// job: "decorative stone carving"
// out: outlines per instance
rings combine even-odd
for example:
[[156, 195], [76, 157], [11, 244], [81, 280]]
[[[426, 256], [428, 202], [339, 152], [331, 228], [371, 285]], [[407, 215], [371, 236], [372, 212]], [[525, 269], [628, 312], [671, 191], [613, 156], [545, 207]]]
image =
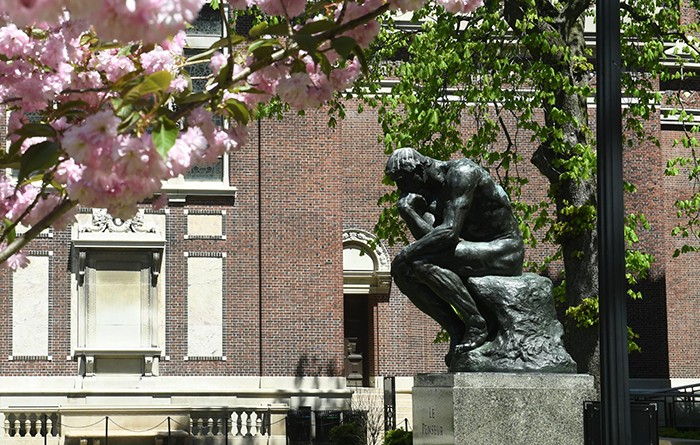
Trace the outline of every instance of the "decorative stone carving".
[[123, 233], [131, 232], [136, 233], [156, 233], [156, 228], [153, 226], [148, 226], [145, 222], [143, 210], [138, 211], [131, 219], [123, 220], [119, 218], [114, 218], [108, 213], [106, 209], [92, 209], [92, 221], [91, 225], [84, 225], [79, 227], [79, 232], [100, 232]]
[[343, 245], [344, 249], [359, 249], [373, 261], [373, 270], [360, 270], [360, 271], [344, 268], [344, 293], [351, 294], [384, 293], [388, 292], [391, 281], [390, 272], [390, 257], [385, 247], [379, 242], [375, 242], [375, 236], [368, 232], [358, 229], [348, 229], [343, 232]]
[[384, 271], [388, 272], [390, 269], [390, 257], [385, 247], [380, 243], [373, 244], [376, 237], [371, 233], [358, 229], [348, 229], [343, 232], [343, 244], [344, 246], [349, 243], [354, 243], [363, 246], [365, 251], [371, 251], [378, 263], [377, 271]]

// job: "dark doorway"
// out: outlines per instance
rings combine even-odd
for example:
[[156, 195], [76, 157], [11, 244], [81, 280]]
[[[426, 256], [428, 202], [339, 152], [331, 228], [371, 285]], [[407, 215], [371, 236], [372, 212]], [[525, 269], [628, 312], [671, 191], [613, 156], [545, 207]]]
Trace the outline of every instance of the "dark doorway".
[[345, 339], [351, 338], [356, 339], [355, 353], [360, 354], [362, 358], [361, 371], [362, 369], [362, 386], [369, 386], [370, 366], [371, 359], [370, 355], [369, 342], [370, 333], [369, 326], [369, 305], [367, 296], [363, 295], [344, 295], [344, 335]]

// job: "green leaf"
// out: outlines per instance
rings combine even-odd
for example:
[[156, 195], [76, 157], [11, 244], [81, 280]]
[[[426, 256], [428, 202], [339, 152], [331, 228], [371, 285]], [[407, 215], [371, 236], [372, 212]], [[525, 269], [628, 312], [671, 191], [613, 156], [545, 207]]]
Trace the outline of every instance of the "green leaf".
[[289, 33], [289, 23], [285, 20], [283, 20], [278, 23], [268, 26], [265, 31], [265, 34], [277, 36], [287, 36]]
[[333, 21], [326, 19], [319, 20], [308, 23], [301, 28], [298, 32], [299, 33], [311, 35], [330, 30], [337, 26]]
[[26, 123], [14, 133], [27, 138], [38, 137], [54, 138], [58, 135], [55, 130], [51, 125], [40, 123]]
[[319, 39], [308, 34], [296, 34], [291, 37], [299, 46], [303, 50], [312, 53], [316, 51], [318, 46], [320, 43]]
[[229, 99], [226, 103], [226, 108], [229, 112], [235, 119], [238, 122], [245, 125], [249, 122], [250, 116], [249, 111], [245, 105], [241, 102], [237, 100], [233, 99]]
[[20, 169], [17, 182], [22, 183], [33, 173], [39, 171], [43, 171], [55, 165], [58, 160], [60, 153], [60, 145], [53, 141], [44, 141], [30, 146], [25, 153], [21, 156], [20, 163]]
[[161, 117], [154, 127], [152, 134], [152, 140], [159, 154], [165, 159], [167, 158], [168, 151], [172, 148], [176, 141], [179, 134], [179, 129], [176, 124], [166, 117]]
[[[274, 49], [274, 47], [279, 45], [279, 39], [265, 39], [263, 40], [259, 40], [251, 44], [248, 48], [248, 53], [257, 55], [260, 49], [264, 49], [269, 50], [270, 54]], [[257, 59], [261, 59], [260, 57]]]
[[16, 226], [13, 226], [14, 222], [8, 218], [4, 217], [3, 219], [3, 223], [5, 227], [9, 227], [12, 226], [12, 229], [7, 232], [6, 239], [7, 243], [10, 244], [15, 240], [16, 236]]
[[167, 71], [160, 71], [147, 76], [138, 84], [129, 90], [123, 97], [125, 102], [132, 103], [138, 100], [147, 94], [164, 92], [169, 86], [173, 76]]
[[369, 70], [367, 60], [364, 52], [361, 47], [360, 47], [356, 45], [353, 50], [354, 53], [360, 62], [362, 69], [362, 70], [365, 75], [369, 75]]
[[176, 100], [176, 105], [184, 105], [192, 103], [209, 101], [211, 98], [211, 94], [208, 92], [200, 92], [196, 93], [188, 94]]
[[171, 73], [168, 71], [159, 71], [147, 76], [144, 80], [140, 87], [142, 95], [155, 92], [164, 91], [169, 88], [172, 77]]
[[225, 37], [219, 39], [215, 42], [205, 51], [196, 54], [192, 56], [187, 59], [187, 65], [192, 64], [196, 62], [205, 62], [209, 60], [212, 54], [214, 54], [216, 51], [229, 45], [229, 38], [230, 40], [230, 44], [233, 46], [240, 44], [247, 39], [243, 36], [234, 33], [229, 37]]
[[256, 38], [264, 34], [267, 29], [269, 25], [268, 22], [263, 21], [255, 25], [251, 28], [249, 32], [249, 36], [252, 38]]
[[354, 38], [345, 36], [341, 36], [331, 41], [331, 47], [343, 58], [347, 58], [357, 48], [357, 44]]

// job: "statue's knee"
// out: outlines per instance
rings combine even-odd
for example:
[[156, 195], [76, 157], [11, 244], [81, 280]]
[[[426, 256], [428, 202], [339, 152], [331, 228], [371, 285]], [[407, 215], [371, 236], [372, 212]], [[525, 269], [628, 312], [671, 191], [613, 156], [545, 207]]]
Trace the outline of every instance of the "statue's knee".
[[404, 260], [397, 256], [392, 262], [391, 267], [391, 273], [393, 277], [400, 276], [405, 276], [409, 268], [408, 263]]
[[413, 273], [417, 276], [430, 276], [435, 275], [438, 271], [438, 267], [433, 264], [425, 262], [419, 261], [421, 262], [415, 262], [412, 266]]

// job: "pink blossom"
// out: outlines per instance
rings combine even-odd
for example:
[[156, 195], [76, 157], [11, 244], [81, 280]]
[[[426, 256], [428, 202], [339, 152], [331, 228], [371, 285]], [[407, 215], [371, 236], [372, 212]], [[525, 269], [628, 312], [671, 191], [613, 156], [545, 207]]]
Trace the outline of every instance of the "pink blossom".
[[0, 28], [0, 54], [10, 58], [25, 56], [30, 48], [30, 40], [28, 35], [23, 31], [17, 28], [16, 24], [10, 23]]
[[71, 59], [68, 53], [68, 46], [66, 43], [65, 36], [61, 34], [51, 33], [40, 56], [41, 62], [53, 68], [56, 68], [60, 65]]
[[268, 66], [253, 73], [247, 79], [248, 84], [259, 90], [269, 94], [274, 94], [280, 78], [286, 76], [289, 70], [288, 68], [281, 64], [276, 63]]
[[124, 42], [142, 40], [148, 43], [159, 43], [171, 36], [183, 30], [186, 24], [194, 21], [206, 0], [135, 0], [131, 1], [115, 0], [87, 1], [81, 0], [70, 0], [66, 2], [72, 15], [81, 18], [94, 25], [98, 34], [103, 38], [109, 40], [113, 39]]
[[216, 51], [212, 56], [210, 60], [209, 66], [214, 76], [218, 75], [221, 68], [227, 63], [228, 59], [225, 55], [218, 51]]
[[189, 84], [187, 80], [184, 76], [178, 76], [171, 80], [168, 92], [175, 93], [180, 93], [186, 90]]
[[12, 21], [22, 26], [26, 25], [47, 23], [56, 23], [62, 15], [65, 2], [57, 0], [0, 0], [0, 10], [8, 15]]
[[29, 261], [25, 253], [21, 251], [19, 251], [8, 258], [6, 262], [7, 267], [11, 270], [15, 271], [21, 268], [25, 268], [29, 265]]
[[468, 13], [473, 11], [479, 7], [483, 5], [483, 0], [436, 0], [436, 2], [444, 7], [447, 12], [454, 13]]
[[[346, 23], [350, 21], [361, 17], [367, 15], [381, 6], [381, 2], [377, 0], [368, 0], [363, 3], [351, 2], [343, 3], [336, 11], [335, 15], [337, 20], [342, 16], [342, 23]], [[361, 48], [367, 48], [371, 42], [375, 39], [379, 32], [379, 25], [377, 21], [373, 19], [366, 23], [344, 33], [343, 35], [353, 38]]]
[[147, 74], [151, 74], [160, 71], [173, 71], [175, 68], [175, 60], [173, 53], [160, 47], [157, 47], [151, 51], [145, 53], [140, 56], [140, 61]]
[[427, 0], [391, 0], [390, 4], [392, 9], [398, 9], [402, 11], [413, 11], [421, 9], [425, 4]]
[[341, 90], [351, 85], [361, 74], [361, 65], [358, 59], [354, 58], [345, 68], [339, 68], [332, 71], [330, 81], [331, 85], [334, 90]]
[[69, 128], [64, 134], [62, 144], [67, 153], [80, 164], [88, 164], [95, 165], [101, 162], [99, 158], [105, 154], [104, 151], [108, 149], [117, 135], [117, 127], [120, 121], [111, 110], [106, 110], [87, 117], [81, 125]]
[[[39, 199], [36, 205], [29, 214], [23, 221], [23, 223], [32, 226], [37, 224], [46, 217], [62, 202], [62, 198], [56, 194], [53, 193]], [[58, 230], [62, 230], [75, 221], [75, 216], [77, 213], [77, 207], [74, 207], [53, 222], [52, 226]]]
[[5, 190], [3, 195], [5, 195], [3, 200], [4, 202], [3, 208], [4, 216], [8, 219], [17, 222], [38, 196], [39, 192], [35, 186], [29, 184], [12, 189], [11, 191]]
[[[308, 73], [302, 72], [296, 72], [285, 78], [280, 80], [277, 86], [277, 93], [282, 100], [294, 108], [299, 110], [316, 105], [315, 101], [308, 92], [308, 89], [312, 82]], [[309, 102], [314, 102], [313, 105]]]
[[252, 0], [251, 3], [257, 5], [266, 14], [278, 16], [285, 16], [290, 18], [295, 17], [301, 14], [305, 11], [306, 4], [306, 0]]
[[184, 173], [193, 165], [197, 162], [198, 153], [204, 152], [207, 147], [207, 141], [202, 131], [199, 127], [189, 127], [187, 130], [181, 133], [174, 146], [169, 150], [166, 164], [171, 177], [176, 177]]
[[174, 54], [183, 54], [183, 50], [185, 46], [186, 42], [186, 33], [181, 30], [173, 36], [168, 38], [164, 40], [159, 44], [162, 48], [171, 52]]
[[166, 207], [169, 201], [169, 199], [167, 193], [161, 193], [156, 199], [152, 201], [152, 208], [155, 210], [160, 210]]
[[103, 71], [110, 82], [114, 82], [126, 74], [134, 71], [135, 66], [132, 60], [127, 56], [119, 54], [117, 49], [106, 51], [102, 51], [96, 54], [95, 55], [90, 62], [89, 66], [99, 71]]
[[228, 0], [228, 3], [232, 9], [237, 10], [241, 10], [245, 9], [251, 5], [245, 0]]

